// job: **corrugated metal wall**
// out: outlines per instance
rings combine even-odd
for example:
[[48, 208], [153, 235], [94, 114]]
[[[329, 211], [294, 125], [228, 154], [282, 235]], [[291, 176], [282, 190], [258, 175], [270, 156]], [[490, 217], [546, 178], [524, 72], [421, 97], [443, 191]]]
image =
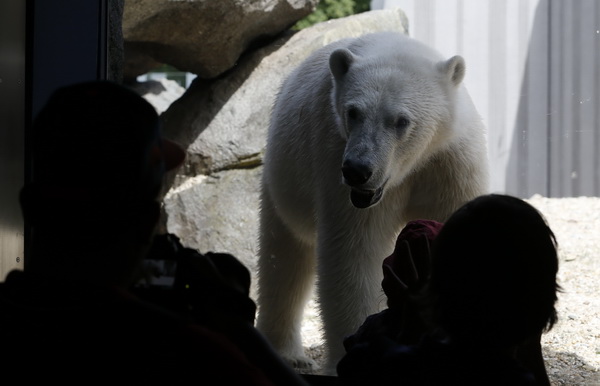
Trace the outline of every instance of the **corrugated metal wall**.
[[399, 7], [405, 11], [408, 17], [412, 36], [436, 48], [446, 56], [459, 54], [465, 57], [467, 64], [466, 84], [488, 129], [488, 142], [491, 168], [491, 189], [527, 198], [536, 193], [551, 197], [600, 196], [600, 1], [591, 0], [373, 0], [372, 9]]
[[550, 191], [553, 196], [600, 195], [600, 2], [592, 0], [562, 1], [554, 0], [551, 3], [550, 33], [551, 47], [550, 51], [549, 138], [550, 160]]

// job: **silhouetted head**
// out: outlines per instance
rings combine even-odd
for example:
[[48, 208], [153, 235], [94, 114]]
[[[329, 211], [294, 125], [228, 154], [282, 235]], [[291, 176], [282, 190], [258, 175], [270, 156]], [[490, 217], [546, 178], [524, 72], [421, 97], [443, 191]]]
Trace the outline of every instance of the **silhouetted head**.
[[53, 255], [44, 262], [44, 268], [52, 264], [65, 266], [92, 269], [93, 265], [108, 265], [109, 257], [104, 261], [82, 258], [66, 261], [68, 255], [83, 252], [92, 255], [97, 251], [111, 250], [111, 245], [122, 244], [149, 243], [160, 213], [158, 197], [166, 170], [173, 169], [183, 161], [184, 153], [181, 148], [161, 136], [158, 115], [149, 103], [129, 89], [108, 81], [94, 81], [60, 88], [53, 93], [34, 121], [32, 137], [33, 160], [32, 181], [21, 190], [21, 201], [24, 217], [33, 230], [33, 257], [30, 253], [27, 258], [33, 263], [39, 253]]
[[555, 304], [559, 287], [556, 281], [558, 262], [555, 236], [540, 213], [533, 207], [524, 201], [514, 197], [502, 195], [487, 195], [476, 198], [456, 211], [444, 225], [434, 243], [430, 289], [434, 302], [434, 312], [437, 323], [452, 337], [464, 340], [485, 341], [500, 346], [513, 346], [552, 327], [556, 320]]

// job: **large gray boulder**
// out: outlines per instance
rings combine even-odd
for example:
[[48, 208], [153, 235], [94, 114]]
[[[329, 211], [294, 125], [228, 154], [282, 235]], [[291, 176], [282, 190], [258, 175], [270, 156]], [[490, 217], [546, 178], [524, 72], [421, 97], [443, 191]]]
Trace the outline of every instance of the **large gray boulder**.
[[165, 199], [165, 209], [169, 215], [167, 224], [169, 232], [177, 235], [185, 246], [199, 250], [203, 253], [211, 251], [232, 253], [252, 272], [256, 271], [256, 262], [254, 257], [256, 253], [258, 196], [259, 181], [262, 168], [255, 168], [247, 170], [233, 170], [216, 173], [210, 176], [197, 176], [190, 179], [168, 193]]
[[314, 10], [318, 0], [255, 0], [251, 1], [229, 0], [187, 0], [183, 1], [171, 0], [126, 0], [123, 18], [123, 29], [126, 57], [125, 78], [130, 79], [146, 72], [161, 63], [170, 64], [182, 71], [191, 72], [203, 78], [214, 78], [233, 67], [241, 54], [249, 48], [275, 36]]
[[195, 80], [185, 94], [162, 115], [166, 134], [188, 148], [188, 162], [185, 169], [190, 175], [186, 181], [170, 190], [165, 199], [165, 207], [167, 214], [167, 229], [180, 237], [184, 245], [192, 246], [200, 251], [228, 252], [234, 254], [254, 273], [257, 244], [259, 193], [262, 155], [266, 144], [266, 134], [272, 105], [283, 78], [314, 50], [339, 39], [384, 30], [407, 32], [407, 22], [402, 10], [385, 10], [370, 12], [322, 23], [294, 34], [286, 36], [246, 57], [227, 77], [213, 81]]

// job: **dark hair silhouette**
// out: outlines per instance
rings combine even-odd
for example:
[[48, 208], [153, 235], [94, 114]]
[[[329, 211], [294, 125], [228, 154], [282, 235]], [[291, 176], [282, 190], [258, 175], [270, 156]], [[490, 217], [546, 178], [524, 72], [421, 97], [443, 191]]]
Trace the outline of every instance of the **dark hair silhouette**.
[[466, 342], [476, 342], [484, 339], [494, 347], [512, 347], [551, 328], [557, 320], [555, 305], [560, 288], [556, 281], [558, 268], [557, 245], [555, 236], [540, 213], [525, 201], [511, 196], [493, 194], [476, 198], [455, 212], [445, 224], [434, 242], [431, 280], [429, 290], [432, 297], [435, 322], [451, 337]]

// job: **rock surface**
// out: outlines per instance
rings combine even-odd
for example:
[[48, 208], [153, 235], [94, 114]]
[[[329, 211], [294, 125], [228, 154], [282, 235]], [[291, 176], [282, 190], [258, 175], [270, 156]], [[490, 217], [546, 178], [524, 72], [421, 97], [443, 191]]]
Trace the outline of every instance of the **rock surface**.
[[168, 193], [165, 199], [165, 209], [168, 214], [167, 227], [168, 231], [177, 235], [185, 245], [205, 253], [210, 251], [232, 253], [252, 272], [252, 294], [255, 294], [256, 245], [258, 225], [257, 218], [259, 203], [259, 184], [261, 167], [247, 170], [233, 170], [216, 173], [210, 176], [201, 175], [190, 179]]
[[311, 12], [319, 1], [315, 0], [254, 0], [250, 1], [230, 0], [207, 1], [199, 0], [126, 0], [123, 18], [123, 29], [126, 56], [125, 77], [130, 79], [146, 72], [161, 63], [170, 64], [182, 71], [194, 73], [203, 78], [214, 78], [233, 67], [242, 53], [262, 40], [272, 38]]

